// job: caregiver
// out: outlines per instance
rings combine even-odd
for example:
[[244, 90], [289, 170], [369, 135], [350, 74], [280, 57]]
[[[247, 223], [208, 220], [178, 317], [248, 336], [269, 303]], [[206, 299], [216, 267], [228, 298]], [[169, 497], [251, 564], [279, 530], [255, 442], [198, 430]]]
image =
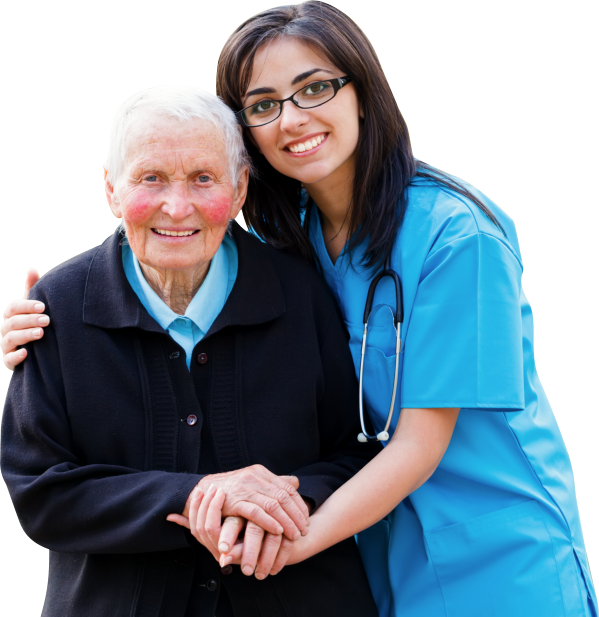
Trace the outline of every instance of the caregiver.
[[[385, 263], [402, 278], [404, 313], [398, 387], [390, 440], [384, 451], [338, 491], [311, 517], [310, 534], [295, 543], [289, 563], [300, 561], [362, 530], [358, 543], [381, 615], [472, 617], [491, 615], [561, 617], [596, 615], [596, 600], [584, 546], [568, 454], [534, 367], [532, 313], [521, 287], [522, 266], [514, 224], [495, 204], [471, 187], [414, 159], [407, 129], [375, 53], [362, 31], [344, 13], [320, 1], [268, 10], [246, 21], [229, 39], [220, 57], [217, 80], [218, 93], [238, 114], [256, 173], [249, 184], [244, 216], [257, 234], [274, 246], [299, 253], [315, 263], [337, 299], [348, 330], [356, 371], [360, 369], [364, 309], [370, 284]], [[364, 402], [378, 432], [383, 430], [391, 402], [395, 370], [396, 332], [387, 307], [397, 310], [393, 280], [384, 277], [375, 293], [364, 362]], [[15, 346], [33, 338], [34, 315], [12, 317], [18, 313], [33, 313], [32, 303], [13, 303], [3, 346], [7, 364], [14, 365], [25, 357]], [[218, 539], [203, 527], [211, 508], [203, 507], [192, 531], [218, 554]], [[235, 538], [226, 522], [219, 542], [231, 545]], [[237, 547], [221, 563], [237, 556]]]

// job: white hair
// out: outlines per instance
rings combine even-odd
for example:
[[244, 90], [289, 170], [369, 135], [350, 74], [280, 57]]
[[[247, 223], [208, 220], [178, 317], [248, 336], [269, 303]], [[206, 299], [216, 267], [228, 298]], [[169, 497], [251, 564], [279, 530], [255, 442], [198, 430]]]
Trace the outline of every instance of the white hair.
[[141, 117], [166, 117], [186, 122], [194, 118], [199, 118], [213, 124], [222, 133], [228, 157], [229, 176], [232, 183], [236, 185], [243, 167], [250, 167], [249, 160], [243, 141], [241, 129], [232, 110], [219, 98], [198, 88], [186, 86], [160, 86], [141, 91], [132, 96], [121, 105], [114, 117], [111, 130], [108, 156], [105, 166], [108, 180], [114, 188], [121, 175], [125, 161], [128, 134], [135, 121]]

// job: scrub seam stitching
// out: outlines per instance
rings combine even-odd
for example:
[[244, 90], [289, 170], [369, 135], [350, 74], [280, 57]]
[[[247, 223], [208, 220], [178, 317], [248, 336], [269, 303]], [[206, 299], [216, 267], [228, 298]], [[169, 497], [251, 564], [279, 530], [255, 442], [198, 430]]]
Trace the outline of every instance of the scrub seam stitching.
[[517, 261], [521, 269], [524, 269], [521, 261], [510, 246], [491, 234], [479, 230], [454, 239], [440, 246], [433, 251], [427, 254], [425, 261], [434, 256], [438, 252], [456, 243], [475, 236], [486, 236], [503, 245]]
[[[506, 242], [500, 238], [493, 235], [487, 232], [481, 231], [478, 224], [473, 208], [468, 202], [459, 195], [442, 188], [440, 188], [439, 191], [454, 199], [462, 203], [470, 212], [474, 220], [477, 229], [477, 233], [486, 235], [496, 240], [504, 245], [512, 253], [519, 263], [521, 267], [523, 267], [522, 260], [516, 254], [510, 244]], [[473, 233], [468, 235], [474, 235]]]
[[[525, 452], [515, 432], [507, 420], [506, 413], [503, 412], [504, 419], [508, 428], [520, 450], [541, 488], [558, 510], [566, 524], [570, 537], [570, 544], [572, 544], [573, 535], [568, 521], [561, 508], [550, 493], [543, 484]], [[564, 615], [568, 614], [564, 603], [564, 598], [562, 586], [562, 581], [559, 573], [559, 569], [555, 553], [555, 548], [552, 536], [548, 529], [544, 518], [541, 511], [541, 519], [550, 539], [560, 587], [560, 593], [562, 601], [562, 605], [564, 610]]]
[[553, 503], [560, 513], [567, 527], [570, 536], [570, 540], [572, 540], [573, 536], [568, 520], [558, 503], [555, 500], [551, 494], [542, 483], [536, 471], [532, 465], [512, 427], [509, 423], [506, 416], [506, 412], [501, 412], [508, 427], [513, 437], [532, 472], [537, 480], [539, 485], [550, 500]]
[[433, 568], [441, 594], [444, 604], [445, 616], [448, 617], [446, 600], [445, 599], [442, 586], [438, 575], [429, 545], [425, 534], [423, 532], [423, 536], [428, 550], [429, 555], [431, 555], [431, 564]]

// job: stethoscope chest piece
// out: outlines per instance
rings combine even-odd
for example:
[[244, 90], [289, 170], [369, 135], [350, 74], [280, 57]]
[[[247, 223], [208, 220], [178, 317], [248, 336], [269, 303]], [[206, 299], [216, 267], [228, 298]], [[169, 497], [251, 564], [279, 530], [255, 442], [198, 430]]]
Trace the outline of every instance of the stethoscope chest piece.
[[[397, 391], [399, 368], [399, 359], [401, 351], [401, 326], [403, 322], [403, 300], [401, 280], [398, 274], [390, 268], [390, 262], [387, 258], [384, 269], [375, 276], [369, 287], [363, 319], [364, 327], [361, 349], [360, 371], [359, 378], [359, 401], [360, 419], [362, 431], [358, 436], [358, 442], [365, 443], [371, 441], [380, 441], [385, 442], [389, 440], [390, 436], [388, 432], [392, 419]], [[371, 311], [377, 285], [383, 277], [389, 277], [394, 281], [396, 300], [396, 310], [393, 316], [394, 327], [396, 332], [395, 366], [394, 381], [391, 402], [386, 423], [384, 430], [373, 436], [367, 433], [364, 422], [363, 395], [363, 382], [364, 364], [368, 331], [368, 321]]]

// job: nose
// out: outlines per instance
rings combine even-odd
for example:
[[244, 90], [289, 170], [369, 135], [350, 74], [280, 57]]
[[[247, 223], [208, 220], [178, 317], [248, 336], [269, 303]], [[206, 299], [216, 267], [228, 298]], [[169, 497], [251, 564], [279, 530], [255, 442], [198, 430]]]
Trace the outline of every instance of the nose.
[[280, 129], [285, 132], [292, 133], [296, 132], [300, 127], [308, 123], [310, 116], [306, 110], [299, 108], [291, 101], [287, 101], [283, 104], [280, 119]]
[[172, 182], [170, 189], [166, 195], [165, 201], [161, 207], [161, 211], [169, 216], [175, 221], [182, 221], [186, 218], [194, 213], [195, 209], [192, 202], [192, 197], [186, 182]]

